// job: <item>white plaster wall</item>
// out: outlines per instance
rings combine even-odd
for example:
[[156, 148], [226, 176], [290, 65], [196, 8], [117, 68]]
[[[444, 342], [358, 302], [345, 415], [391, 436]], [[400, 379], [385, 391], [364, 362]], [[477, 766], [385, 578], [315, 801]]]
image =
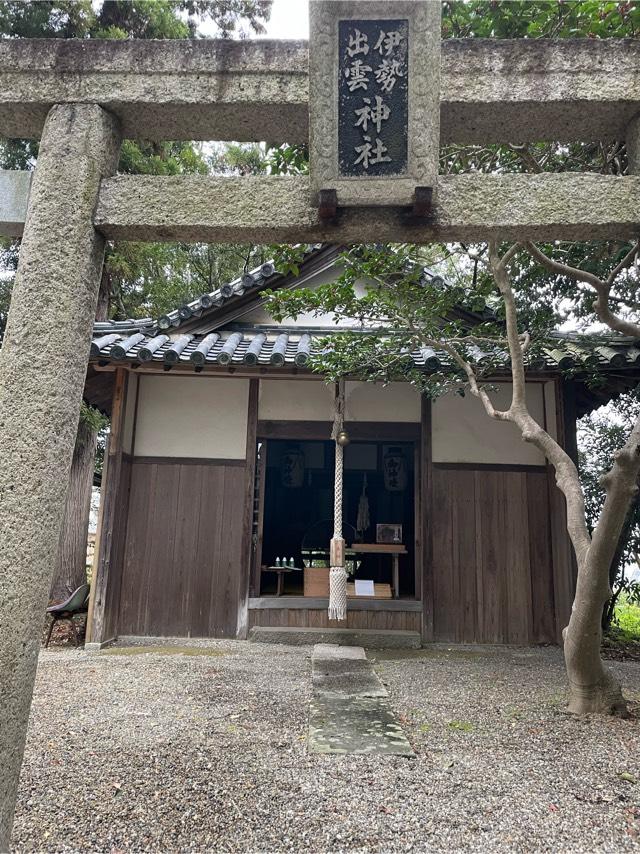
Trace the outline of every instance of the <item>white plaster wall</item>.
[[138, 375], [132, 372], [129, 372], [126, 401], [125, 402], [125, 407], [123, 431], [123, 452], [131, 455], [133, 447], [133, 433], [135, 418], [136, 401], [138, 388]]
[[248, 410], [249, 379], [226, 378], [154, 376], [140, 376], [139, 397], [134, 449], [136, 456], [148, 456], [219, 459], [245, 459]]
[[260, 380], [259, 420], [320, 421], [333, 421], [334, 388], [319, 380]]
[[[545, 465], [544, 455], [531, 445], [522, 441], [519, 431], [513, 424], [495, 421], [489, 418], [480, 402], [468, 392], [463, 398], [455, 394], [449, 394], [435, 400], [432, 405], [432, 450], [434, 462], [500, 464]], [[527, 383], [527, 402], [533, 417], [544, 426], [544, 389], [542, 383]], [[495, 408], [506, 409], [510, 404], [512, 387], [510, 383], [499, 383], [497, 393], [491, 393]]]
[[[308, 313], [300, 315], [295, 319], [291, 318], [286, 318], [282, 321], [285, 326], [315, 326], [326, 325], [331, 326], [335, 325], [331, 315], [324, 315], [320, 317]], [[340, 271], [335, 267], [322, 271], [304, 280], [300, 280], [299, 287], [312, 288], [333, 282], [340, 275]], [[276, 322], [263, 306], [259, 306], [242, 315], [238, 320], [259, 324], [272, 324]]]
[[[351, 326], [353, 323], [346, 321], [342, 321], [338, 324], [335, 323], [333, 315], [326, 314], [316, 315], [309, 313], [299, 314], [296, 318], [286, 318], [282, 321], [282, 325], [286, 327], [316, 328], [318, 327], [339, 328]], [[236, 318], [237, 321], [269, 326], [278, 324], [263, 306], [255, 309], [249, 314]]]
[[[287, 326], [312, 327], [326, 327], [330, 329], [357, 326], [361, 325], [358, 320], [346, 318], [336, 323], [334, 314], [326, 314], [316, 315], [312, 313], [299, 314], [296, 318], [285, 317], [281, 324]], [[320, 286], [334, 282], [341, 275], [342, 267], [335, 266], [320, 272], [306, 279], [301, 279], [297, 287], [314, 289]], [[259, 306], [238, 317], [239, 321], [267, 325], [276, 323], [264, 306]], [[366, 292], [366, 286], [364, 282], [356, 282], [355, 291], [358, 296], [363, 296]]]
[[[334, 387], [319, 380], [262, 380], [260, 384], [259, 420], [332, 421], [334, 416]], [[408, 422], [419, 423], [421, 418], [420, 396], [412, 386], [406, 383], [391, 383], [385, 387], [364, 382], [347, 382], [345, 386], [346, 408], [345, 415], [347, 423], [351, 421]]]
[[420, 396], [416, 389], [408, 383], [399, 382], [391, 383], [385, 386], [364, 382], [346, 382], [345, 387], [346, 421], [401, 422], [419, 423], [421, 419], [421, 405]]
[[544, 384], [545, 412], [547, 420], [546, 428], [552, 437], [557, 440], [558, 436], [557, 425], [556, 400], [556, 386], [554, 381], [546, 381]]

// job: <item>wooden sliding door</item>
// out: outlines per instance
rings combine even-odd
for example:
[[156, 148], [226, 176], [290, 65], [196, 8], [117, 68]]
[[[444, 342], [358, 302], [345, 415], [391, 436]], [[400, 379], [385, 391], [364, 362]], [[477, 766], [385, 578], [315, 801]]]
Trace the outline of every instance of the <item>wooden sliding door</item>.
[[246, 499], [246, 464], [244, 460], [201, 460], [168, 458], [134, 458], [132, 462], [129, 516], [125, 547], [119, 618], [119, 635], [214, 637], [235, 637], [243, 631], [240, 622], [245, 596], [246, 574], [242, 571], [246, 553], [243, 527]]

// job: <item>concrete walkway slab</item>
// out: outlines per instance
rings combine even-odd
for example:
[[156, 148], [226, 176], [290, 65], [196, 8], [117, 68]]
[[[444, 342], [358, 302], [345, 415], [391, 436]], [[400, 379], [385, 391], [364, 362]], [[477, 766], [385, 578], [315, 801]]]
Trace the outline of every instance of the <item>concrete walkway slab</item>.
[[388, 754], [414, 756], [413, 751], [396, 719], [387, 699], [388, 695], [362, 648], [325, 644], [319, 644], [314, 647], [312, 662], [313, 697], [310, 706], [308, 745], [310, 752], [348, 754]]
[[387, 697], [387, 692], [374, 672], [368, 660], [344, 659], [329, 659], [313, 660], [312, 677], [313, 688], [316, 695], [335, 694], [341, 697]]
[[362, 660], [366, 659], [366, 653], [363, 647], [357, 646], [341, 646], [335, 643], [319, 643], [314, 646], [313, 655], [314, 662], [324, 659], [343, 659]]

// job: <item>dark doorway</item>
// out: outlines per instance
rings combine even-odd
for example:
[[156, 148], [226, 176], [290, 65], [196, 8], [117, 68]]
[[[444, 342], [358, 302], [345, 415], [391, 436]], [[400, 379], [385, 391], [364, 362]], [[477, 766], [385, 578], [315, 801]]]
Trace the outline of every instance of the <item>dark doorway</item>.
[[[294, 558], [295, 567], [302, 567], [309, 558], [309, 547], [328, 548], [333, 528], [335, 445], [330, 441], [268, 439], [260, 443], [260, 454], [266, 454], [262, 468], [264, 483], [261, 491], [261, 531], [258, 535], [261, 545], [260, 595], [273, 595], [277, 588], [277, 574], [265, 570], [279, 560]], [[380, 539], [403, 544], [407, 552], [399, 557], [399, 596], [405, 598], [415, 598], [415, 498], [414, 443], [384, 441], [353, 441], [345, 448], [343, 505], [344, 533], [348, 548], [354, 544], [376, 544]], [[355, 570], [352, 580], [369, 579], [377, 583], [390, 583], [392, 579], [392, 564], [389, 554], [359, 554], [352, 559]], [[284, 578], [284, 594], [303, 595], [303, 572], [290, 572]], [[367, 514], [362, 511], [368, 506], [368, 524], [363, 530]]]

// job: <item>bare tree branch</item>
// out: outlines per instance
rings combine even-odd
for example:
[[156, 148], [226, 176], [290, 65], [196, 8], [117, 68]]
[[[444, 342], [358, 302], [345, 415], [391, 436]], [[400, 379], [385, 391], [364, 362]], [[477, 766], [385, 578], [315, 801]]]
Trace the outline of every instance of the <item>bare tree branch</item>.
[[526, 167], [528, 167], [531, 172], [539, 174], [543, 172], [543, 168], [539, 161], [533, 156], [529, 148], [528, 144], [518, 145], [512, 144], [508, 146], [519, 158]]
[[640, 242], [636, 242], [610, 273], [606, 280], [606, 284], [610, 287], [612, 286], [619, 273], [631, 266], [634, 262], [638, 254], [640, 247]]
[[489, 249], [492, 272], [504, 304], [510, 356], [513, 387], [513, 398], [508, 413], [508, 419], [518, 426], [524, 440], [538, 447], [556, 470], [556, 482], [566, 498], [568, 529], [579, 562], [585, 559], [592, 541], [586, 523], [584, 498], [576, 466], [567, 453], [531, 415], [526, 402], [526, 381], [523, 354], [523, 344], [529, 345], [528, 339], [523, 340], [518, 331], [517, 311], [515, 299], [505, 262], [513, 259], [514, 246], [500, 259], [496, 243], [491, 243]]
[[609, 304], [610, 292], [616, 278], [622, 270], [628, 268], [638, 254], [640, 244], [636, 243], [610, 273], [606, 280], [601, 279], [591, 272], [575, 268], [557, 261], [549, 257], [544, 253], [532, 242], [528, 242], [524, 245], [531, 256], [552, 273], [570, 277], [577, 281], [589, 284], [596, 291], [596, 298], [593, 303], [593, 309], [600, 320], [612, 330], [636, 338], [640, 337], [640, 323], [627, 320], [612, 312]]

